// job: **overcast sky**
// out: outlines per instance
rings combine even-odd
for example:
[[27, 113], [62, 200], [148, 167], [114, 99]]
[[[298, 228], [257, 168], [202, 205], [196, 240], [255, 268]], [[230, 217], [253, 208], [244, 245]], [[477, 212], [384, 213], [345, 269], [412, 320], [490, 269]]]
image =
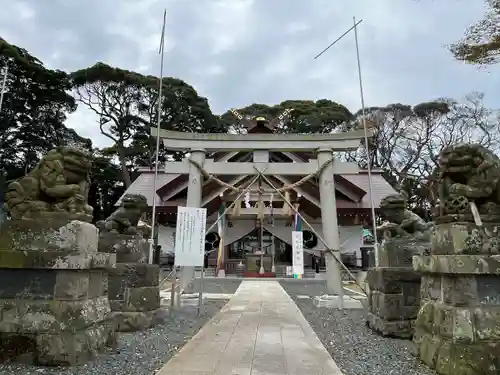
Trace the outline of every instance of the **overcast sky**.
[[[498, 107], [500, 76], [498, 66], [485, 72], [456, 61], [443, 46], [460, 38], [467, 26], [481, 18], [485, 10], [481, 0], [167, 0], [0, 0], [0, 35], [11, 43], [25, 48], [43, 61], [49, 67], [72, 71], [90, 66], [99, 61], [125, 69], [159, 75], [159, 45], [163, 8], [167, 8], [165, 75], [183, 79], [209, 100], [212, 109], [216, 114], [253, 103], [275, 104], [288, 99], [316, 99], [326, 98], [342, 103], [354, 112], [361, 106], [357, 73], [354, 34], [349, 35], [316, 61], [312, 58], [353, 24], [352, 16], [365, 20], [358, 27], [366, 106], [377, 106], [397, 102], [413, 104], [441, 97], [460, 98], [472, 91], [485, 92], [487, 104]], [[95, 118], [81, 108], [67, 120], [81, 135], [92, 138], [97, 146], [109, 145], [107, 139], [100, 135]]]

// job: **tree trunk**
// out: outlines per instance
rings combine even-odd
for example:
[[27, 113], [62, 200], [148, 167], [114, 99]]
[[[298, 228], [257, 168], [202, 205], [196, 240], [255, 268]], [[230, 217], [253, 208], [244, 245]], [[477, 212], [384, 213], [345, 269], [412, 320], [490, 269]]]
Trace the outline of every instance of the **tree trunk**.
[[132, 183], [131, 180], [130, 174], [126, 166], [126, 161], [125, 150], [123, 145], [119, 145], [118, 147], [118, 151], [122, 173], [122, 176], [125, 187], [125, 189], [128, 189]]

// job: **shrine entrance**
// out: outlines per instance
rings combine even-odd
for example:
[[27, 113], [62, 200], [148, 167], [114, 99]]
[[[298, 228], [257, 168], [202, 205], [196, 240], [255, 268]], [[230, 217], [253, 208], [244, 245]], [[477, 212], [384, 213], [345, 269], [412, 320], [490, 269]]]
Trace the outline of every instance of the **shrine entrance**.
[[[237, 268], [240, 264], [244, 265], [244, 277], [274, 277], [283, 275], [285, 267], [292, 265], [292, 246], [283, 241], [268, 231], [255, 228], [254, 230], [239, 240], [229, 245], [226, 264], [226, 274], [236, 274]], [[263, 273], [260, 275], [261, 265], [263, 266]]]
[[[273, 232], [269, 227], [265, 228], [268, 217], [287, 220], [300, 217], [308, 228], [318, 236], [327, 262], [327, 284], [332, 293], [343, 296], [341, 268], [347, 269], [340, 260], [340, 242], [336, 198], [337, 175], [358, 175], [360, 171], [357, 164], [341, 162], [335, 159], [333, 151], [356, 151], [365, 135], [363, 130], [332, 134], [277, 134], [274, 129], [280, 120], [269, 122], [262, 116], [246, 121], [248, 134], [210, 134], [188, 133], [151, 129], [152, 135], [162, 138], [165, 149], [184, 152], [189, 154], [182, 162], [166, 162], [165, 169], [171, 179], [175, 179], [180, 175], [187, 175], [186, 190], [171, 185], [166, 192], [169, 181], [165, 181], [160, 189], [164, 200], [175, 201], [183, 190], [185, 195], [184, 203], [175, 202], [176, 206], [203, 207], [215, 214], [212, 225], [207, 218], [207, 232], [217, 227], [222, 242], [230, 244], [236, 241], [228, 237], [227, 221], [241, 220], [243, 215], [258, 220], [260, 228]], [[272, 257], [266, 256], [262, 235], [258, 254], [249, 255], [247, 267], [252, 273], [259, 265], [259, 275], [264, 275], [267, 267], [272, 266]], [[190, 292], [195, 275], [194, 267], [182, 267], [179, 289]], [[217, 259], [217, 275], [225, 275], [227, 258], [222, 244]], [[321, 218], [316, 229], [305, 217], [306, 212], [312, 217]], [[282, 238], [291, 240], [293, 228], [280, 225], [286, 232]], [[348, 189], [337, 189], [342, 194], [356, 200]], [[361, 238], [361, 228], [357, 229]], [[308, 211], [300, 212], [302, 207]]]
[[[376, 180], [378, 194], [384, 196], [394, 192], [380, 172], [373, 171], [371, 181], [367, 173], [355, 163], [341, 162], [333, 152], [356, 151], [364, 137], [364, 130], [359, 130], [329, 134], [279, 134], [275, 132], [276, 123], [260, 118], [246, 120], [246, 134], [216, 134], [188, 133], [151, 129], [151, 135], [161, 137], [165, 149], [186, 153], [183, 161], [167, 161], [156, 179], [151, 170], [140, 170], [141, 174], [126, 193], [143, 193], [151, 191], [152, 182], [156, 181], [156, 194], [148, 198], [149, 205], [155, 202], [158, 215], [158, 242], [164, 250], [173, 249], [173, 236], [178, 206], [207, 208], [207, 237], [214, 238], [213, 232], [220, 238], [220, 242], [212, 241], [212, 260], [215, 264], [217, 277], [223, 277], [232, 265], [234, 255], [239, 263], [244, 263], [245, 270], [263, 275], [279, 265], [289, 263], [294, 227], [291, 223], [300, 218], [303, 228], [314, 234], [316, 241], [308, 250], [303, 260], [308, 261], [309, 253], [321, 256], [326, 264], [326, 277], [328, 288], [332, 294], [343, 295], [341, 270], [350, 273], [340, 259], [341, 251], [359, 251], [362, 244], [362, 229], [372, 226], [369, 187], [372, 180]], [[195, 276], [194, 267], [182, 267], [180, 275], [180, 290], [189, 293]], [[258, 229], [263, 228], [263, 235], [259, 238]], [[274, 248], [274, 256], [269, 252]]]

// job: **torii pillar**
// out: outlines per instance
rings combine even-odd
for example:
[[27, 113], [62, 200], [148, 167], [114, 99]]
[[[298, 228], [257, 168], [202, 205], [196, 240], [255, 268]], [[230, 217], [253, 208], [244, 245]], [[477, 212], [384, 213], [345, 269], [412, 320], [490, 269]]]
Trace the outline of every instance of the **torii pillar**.
[[[202, 203], [202, 197], [203, 177], [200, 170], [196, 166], [191, 163], [189, 167], [189, 177], [187, 195], [186, 207], [200, 208]], [[189, 267], [185, 266], [181, 268], [180, 277], [180, 290], [184, 290], [185, 293], [193, 293], [193, 282], [195, 278], [195, 267]], [[206, 149], [192, 149], [190, 152], [190, 158], [199, 165], [203, 165], [206, 155]]]
[[[334, 173], [334, 162], [330, 162], [321, 172], [319, 178], [319, 191], [320, 195], [322, 228], [324, 239], [329, 248], [334, 251], [335, 256], [329, 251], [325, 252], [327, 283], [327, 288], [329, 292], [338, 296], [343, 302], [343, 289], [340, 264], [335, 258], [340, 259], [340, 242], [337, 215]], [[317, 153], [318, 164], [321, 166], [329, 161], [333, 156], [333, 150], [328, 148], [320, 148]]]

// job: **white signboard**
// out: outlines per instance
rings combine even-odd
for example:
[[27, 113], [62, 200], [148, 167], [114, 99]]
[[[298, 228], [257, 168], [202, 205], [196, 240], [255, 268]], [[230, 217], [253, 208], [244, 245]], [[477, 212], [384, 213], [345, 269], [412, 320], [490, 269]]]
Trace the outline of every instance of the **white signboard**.
[[300, 275], [304, 274], [304, 267], [303, 244], [303, 231], [292, 231], [292, 242], [293, 270], [293, 274]]
[[178, 207], [177, 216], [177, 222], [175, 240], [175, 266], [203, 266], [204, 262], [204, 254], [207, 210], [204, 208]]
[[286, 276], [293, 276], [293, 267], [291, 266], [286, 266]]

